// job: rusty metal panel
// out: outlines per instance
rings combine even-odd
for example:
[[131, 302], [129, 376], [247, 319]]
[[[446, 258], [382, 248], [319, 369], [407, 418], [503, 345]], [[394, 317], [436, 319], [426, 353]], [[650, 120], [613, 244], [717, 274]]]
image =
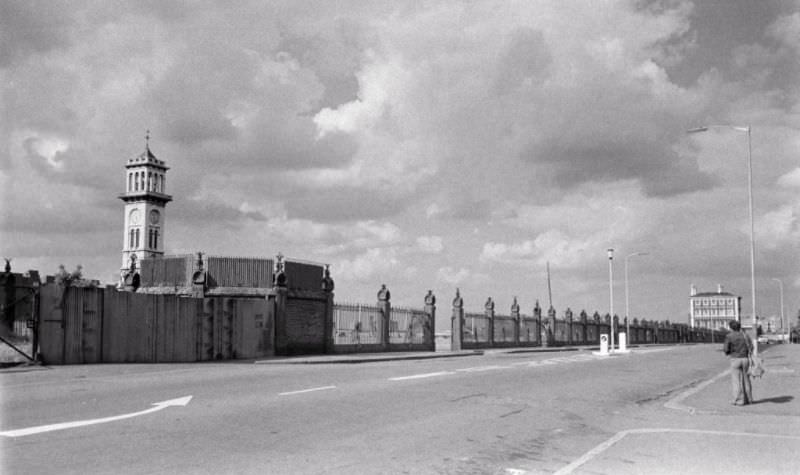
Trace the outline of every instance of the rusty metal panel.
[[191, 255], [178, 256], [142, 259], [140, 265], [141, 284], [145, 287], [160, 286], [184, 286], [189, 284], [191, 278], [193, 259]]
[[315, 290], [320, 290], [322, 285], [322, 281], [324, 269], [322, 265], [292, 261], [285, 262], [285, 271], [287, 279], [287, 286], [292, 289]]
[[98, 363], [102, 361], [102, 344], [103, 304], [105, 289], [97, 288], [84, 288], [78, 290], [82, 297], [80, 321], [81, 321], [81, 363]]
[[257, 288], [268, 288], [272, 286], [273, 261], [271, 259], [222, 257], [206, 256], [207, 282], [210, 287], [234, 287]]
[[174, 332], [173, 361], [178, 362], [187, 362], [196, 361], [196, 322], [202, 310], [202, 299], [172, 297], [177, 304], [176, 319], [174, 327]]
[[126, 361], [127, 332], [127, 323], [129, 300], [130, 293], [111, 290], [105, 293], [103, 311], [102, 348], [103, 362], [109, 362], [118, 363]]
[[214, 356], [214, 316], [215, 300], [211, 298], [203, 298], [202, 310], [196, 322], [197, 326], [196, 352], [196, 356], [197, 361], [204, 361], [213, 360]]
[[68, 287], [65, 295], [63, 309], [65, 338], [64, 343], [64, 364], [76, 364], [83, 363], [82, 346], [82, 337], [83, 327], [82, 322], [83, 294], [80, 288]]
[[62, 299], [62, 288], [54, 284], [50, 284], [42, 287], [40, 291], [39, 350], [41, 357], [45, 364], [63, 364], [64, 339]]
[[234, 323], [233, 342], [233, 358], [253, 358], [274, 355], [274, 324], [271, 319], [271, 315], [268, 311], [268, 303], [266, 299], [237, 299]]

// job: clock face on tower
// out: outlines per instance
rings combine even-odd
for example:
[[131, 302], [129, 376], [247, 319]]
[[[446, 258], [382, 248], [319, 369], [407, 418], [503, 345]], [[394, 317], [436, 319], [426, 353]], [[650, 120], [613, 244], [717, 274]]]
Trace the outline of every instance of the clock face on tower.
[[160, 219], [160, 215], [159, 211], [155, 210], [151, 210], [149, 214], [149, 217], [150, 223], [154, 225], [159, 223]]
[[139, 210], [137, 209], [133, 209], [132, 211], [131, 209], [129, 216], [129, 220], [130, 224], [137, 225], [140, 223], [141, 218], [141, 214]]

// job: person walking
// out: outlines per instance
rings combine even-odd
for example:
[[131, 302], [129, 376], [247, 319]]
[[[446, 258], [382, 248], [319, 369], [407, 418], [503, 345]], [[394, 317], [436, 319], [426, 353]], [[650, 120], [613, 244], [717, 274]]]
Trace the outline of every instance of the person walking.
[[746, 334], [741, 331], [741, 327], [739, 322], [735, 320], [730, 320], [729, 325], [731, 331], [726, 335], [723, 346], [723, 351], [730, 358], [731, 366], [732, 399], [731, 404], [739, 406], [750, 404], [752, 401], [752, 390], [750, 378], [748, 374], [749, 366], [749, 357], [752, 348], [752, 344]]

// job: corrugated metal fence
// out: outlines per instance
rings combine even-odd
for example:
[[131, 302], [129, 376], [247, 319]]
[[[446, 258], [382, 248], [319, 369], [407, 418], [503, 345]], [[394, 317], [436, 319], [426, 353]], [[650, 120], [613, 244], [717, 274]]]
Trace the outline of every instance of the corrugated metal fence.
[[166, 295], [138, 294], [118, 291], [112, 288], [83, 288], [46, 285], [41, 291], [40, 352], [46, 364], [65, 364], [115, 362], [184, 362], [268, 356], [273, 354], [274, 315], [265, 299], [221, 298], [191, 298]]

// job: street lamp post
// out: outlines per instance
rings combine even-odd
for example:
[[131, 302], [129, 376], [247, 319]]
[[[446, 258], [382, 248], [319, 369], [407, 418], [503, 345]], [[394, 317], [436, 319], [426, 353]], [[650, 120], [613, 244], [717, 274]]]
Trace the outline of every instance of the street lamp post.
[[610, 351], [613, 352], [615, 344], [615, 337], [614, 333], [615, 329], [614, 324], [613, 292], [613, 257], [614, 249], [610, 247], [607, 251], [609, 262], [609, 291], [610, 299], [609, 297], [610, 315], [610, 331], [611, 335], [610, 344]]
[[624, 261], [625, 265], [624, 267], [625, 275], [625, 294], [626, 308], [625, 312], [626, 326], [626, 340], [630, 345], [632, 342], [629, 331], [630, 327], [629, 300], [628, 272], [628, 261], [630, 257], [639, 256], [649, 254], [646, 252], [637, 252], [629, 254], [625, 257]]
[[750, 262], [751, 284], [752, 321], [751, 336], [753, 342], [754, 354], [758, 355], [757, 330], [756, 297], [755, 264], [755, 246], [754, 229], [753, 206], [752, 179], [752, 159], [751, 130], [751, 126], [715, 125], [709, 125], [688, 130], [687, 133], [696, 133], [705, 132], [712, 128], [729, 128], [738, 131], [747, 133], [748, 149], [747, 161], [748, 173], [748, 200], [750, 235]]
[[778, 278], [773, 278], [771, 279], [779, 283], [780, 297], [780, 304], [781, 326], [781, 334], [785, 327], [784, 318], [784, 303], [783, 284], [782, 280]]

